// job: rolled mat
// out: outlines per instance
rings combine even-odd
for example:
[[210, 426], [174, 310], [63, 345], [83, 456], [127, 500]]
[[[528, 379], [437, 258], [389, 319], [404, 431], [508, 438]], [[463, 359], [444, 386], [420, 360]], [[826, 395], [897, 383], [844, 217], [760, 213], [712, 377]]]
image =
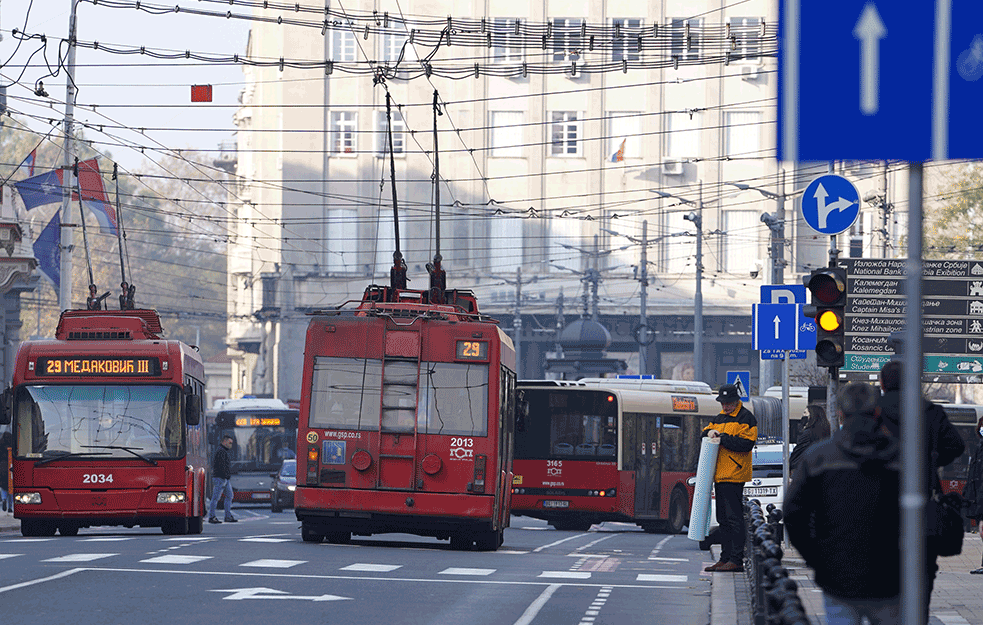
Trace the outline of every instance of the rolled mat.
[[687, 538], [696, 541], [700, 541], [706, 538], [710, 522], [710, 509], [712, 485], [719, 448], [719, 439], [702, 438], [702, 440], [696, 476], [695, 487]]

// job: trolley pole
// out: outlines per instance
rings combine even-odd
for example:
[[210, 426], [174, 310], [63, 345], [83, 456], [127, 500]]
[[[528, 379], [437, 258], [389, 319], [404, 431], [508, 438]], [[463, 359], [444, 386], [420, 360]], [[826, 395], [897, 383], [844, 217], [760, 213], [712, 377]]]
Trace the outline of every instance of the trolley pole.
[[63, 311], [71, 308], [72, 304], [73, 269], [72, 255], [74, 239], [71, 225], [71, 209], [72, 167], [74, 162], [73, 127], [73, 117], [76, 94], [74, 77], [76, 46], [76, 11], [77, 3], [72, 1], [69, 20], [68, 47], [66, 66], [66, 94], [65, 105], [62, 180], [62, 193], [60, 246], [61, 256], [60, 269], [59, 308]]

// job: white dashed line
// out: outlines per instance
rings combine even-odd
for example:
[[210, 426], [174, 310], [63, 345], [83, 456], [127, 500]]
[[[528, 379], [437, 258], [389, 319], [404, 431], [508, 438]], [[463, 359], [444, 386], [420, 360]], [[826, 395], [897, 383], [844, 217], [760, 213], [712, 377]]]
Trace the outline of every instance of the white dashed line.
[[375, 572], [390, 572], [399, 569], [402, 565], [367, 564], [364, 563], [357, 563], [338, 569], [344, 571]]
[[43, 560], [43, 562], [88, 562], [96, 560], [115, 556], [120, 554], [114, 553], [77, 553]]
[[463, 568], [462, 568], [451, 567], [439, 572], [442, 575], [461, 575], [482, 576], [486, 576], [494, 573], [496, 569]]
[[191, 564], [202, 561], [207, 560], [212, 558], [212, 556], [194, 556], [188, 555], [184, 556], [180, 555], [164, 555], [142, 560], [140, 561], [144, 563], [161, 564]]
[[590, 579], [591, 575], [591, 572], [567, 571], [544, 571], [537, 577], [544, 578], [554, 578], [577, 579]]
[[306, 563], [308, 561], [269, 559], [261, 559], [241, 564], [238, 566], [249, 567], [276, 568], [291, 568], [291, 567]]
[[642, 582], [687, 582], [687, 575], [650, 574], [638, 574], [636, 580]]

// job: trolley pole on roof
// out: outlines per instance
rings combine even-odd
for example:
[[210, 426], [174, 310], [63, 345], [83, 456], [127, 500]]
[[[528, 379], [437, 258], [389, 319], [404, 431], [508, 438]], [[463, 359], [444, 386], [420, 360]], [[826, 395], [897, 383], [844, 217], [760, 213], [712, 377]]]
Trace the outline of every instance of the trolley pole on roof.
[[72, 261], [73, 231], [68, 225], [71, 221], [71, 194], [72, 183], [71, 174], [73, 162], [73, 117], [76, 94], [74, 78], [75, 67], [76, 15], [77, 2], [72, 1], [69, 19], [68, 48], [66, 67], [66, 87], [62, 179], [62, 193], [60, 245], [61, 258], [60, 269], [59, 308], [63, 311], [72, 307], [73, 265]]

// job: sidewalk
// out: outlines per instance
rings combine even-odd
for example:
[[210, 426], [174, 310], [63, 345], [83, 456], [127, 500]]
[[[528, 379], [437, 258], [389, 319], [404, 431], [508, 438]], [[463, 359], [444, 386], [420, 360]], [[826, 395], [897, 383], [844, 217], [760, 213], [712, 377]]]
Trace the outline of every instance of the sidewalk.
[[0, 511], [0, 533], [9, 532], [20, 532], [20, 521], [14, 518], [11, 513]]
[[[962, 553], [957, 556], [938, 559], [939, 568], [930, 605], [930, 625], [983, 625], [983, 575], [970, 575], [969, 571], [980, 568], [983, 544], [978, 533], [965, 534]], [[744, 574], [724, 573], [712, 573], [711, 606], [711, 625], [742, 625], [752, 623], [748, 582]], [[824, 625], [825, 619], [822, 592], [814, 583], [812, 571], [791, 546], [781, 561], [792, 577], [799, 585], [798, 594], [812, 625]], [[713, 555], [719, 558], [719, 546], [713, 546]]]

